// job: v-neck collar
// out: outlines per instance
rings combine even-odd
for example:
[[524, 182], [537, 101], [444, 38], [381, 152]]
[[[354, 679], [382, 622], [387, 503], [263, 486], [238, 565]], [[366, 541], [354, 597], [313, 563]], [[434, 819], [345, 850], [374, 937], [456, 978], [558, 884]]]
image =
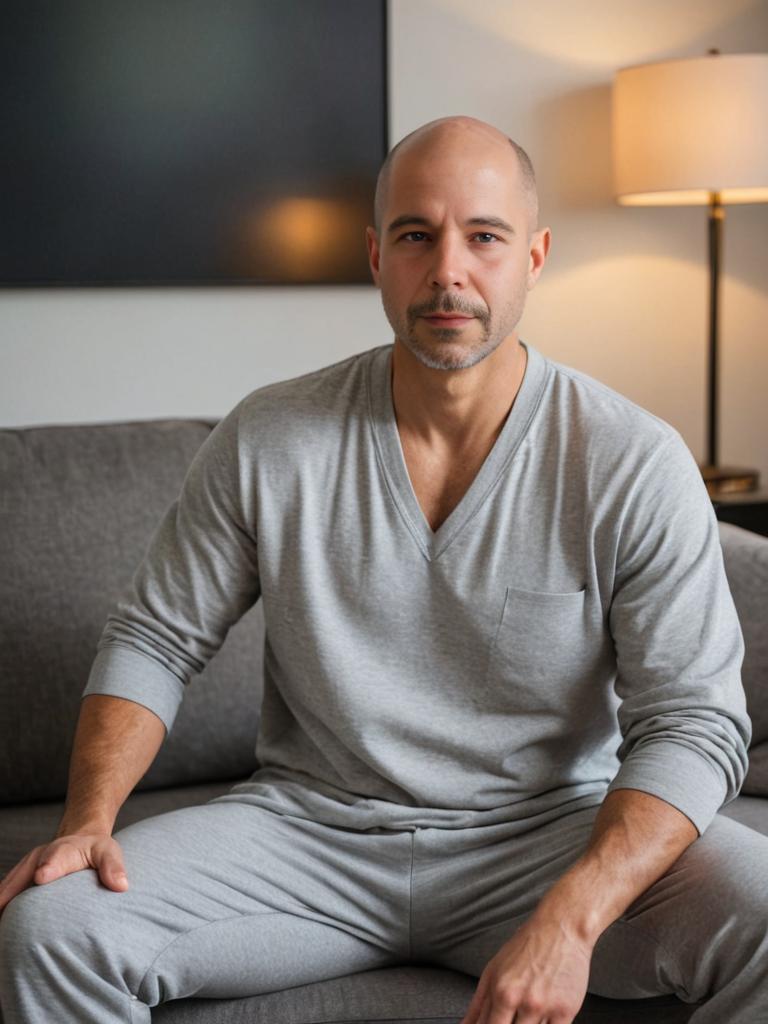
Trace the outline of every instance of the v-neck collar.
[[424, 556], [430, 561], [437, 559], [484, 502], [515, 453], [527, 430], [541, 397], [548, 370], [547, 360], [534, 347], [521, 342], [527, 350], [527, 365], [523, 379], [512, 407], [494, 444], [469, 487], [458, 503], [435, 532], [430, 527], [416, 497], [407, 468], [395, 417], [391, 381], [393, 344], [373, 349], [369, 363], [368, 386], [369, 412], [378, 457], [394, 502]]

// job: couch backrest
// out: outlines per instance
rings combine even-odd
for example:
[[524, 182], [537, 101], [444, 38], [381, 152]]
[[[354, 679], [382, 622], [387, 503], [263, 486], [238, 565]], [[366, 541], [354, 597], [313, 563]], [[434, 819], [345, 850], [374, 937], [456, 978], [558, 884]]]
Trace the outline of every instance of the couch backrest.
[[753, 732], [750, 750], [750, 768], [742, 790], [744, 794], [768, 797], [768, 538], [727, 523], [719, 523], [719, 529], [726, 571], [745, 640], [745, 653], [742, 675]]
[[[165, 420], [147, 422], [0, 430], [0, 803], [61, 799], [66, 791], [69, 758], [82, 692], [109, 609], [131, 577], [163, 512], [177, 495], [188, 465], [214, 424], [205, 421]], [[244, 777], [256, 767], [255, 744], [262, 690], [263, 618], [260, 602], [231, 630], [220, 652], [189, 686], [171, 733], [138, 789]], [[744, 793], [768, 794], [768, 539], [723, 522], [719, 526], [727, 574], [745, 636], [746, 648], [743, 678], [754, 729], [750, 770]]]
[[[0, 430], [0, 803], [60, 799], [66, 792], [69, 757], [82, 693], [110, 606], [130, 579], [163, 512], [176, 497], [189, 463], [213, 425], [202, 421], [163, 420], [147, 422]], [[200, 677], [191, 681], [172, 731], [138, 789], [245, 777], [256, 767], [255, 748], [262, 680], [263, 622], [259, 602], [229, 633], [225, 644]]]

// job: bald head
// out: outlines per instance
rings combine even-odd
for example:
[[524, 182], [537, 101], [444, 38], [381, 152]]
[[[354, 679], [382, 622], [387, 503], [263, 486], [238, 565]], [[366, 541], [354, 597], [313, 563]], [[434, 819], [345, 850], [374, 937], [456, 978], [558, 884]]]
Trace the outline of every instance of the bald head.
[[406, 156], [433, 155], [442, 148], [448, 154], [451, 145], [460, 145], [465, 153], [468, 147], [474, 147], [479, 159], [494, 152], [494, 147], [499, 147], [499, 156], [512, 156], [510, 163], [510, 173], [516, 175], [528, 213], [528, 228], [529, 234], [538, 228], [538, 196], [533, 166], [525, 150], [510, 138], [491, 125], [472, 117], [456, 116], [438, 119], [421, 126], [402, 139], [388, 154], [378, 175], [374, 205], [374, 221], [376, 232], [380, 236], [393, 168], [398, 160]]

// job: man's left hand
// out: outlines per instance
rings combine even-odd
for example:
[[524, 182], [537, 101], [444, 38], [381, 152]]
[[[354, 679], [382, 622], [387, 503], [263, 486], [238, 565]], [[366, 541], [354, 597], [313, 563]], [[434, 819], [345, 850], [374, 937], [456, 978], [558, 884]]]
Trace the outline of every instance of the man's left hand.
[[593, 946], [567, 930], [560, 922], [550, 919], [537, 919], [534, 914], [512, 937], [487, 964], [479, 980], [477, 989], [461, 1024], [571, 1024], [579, 1010], [586, 995]]

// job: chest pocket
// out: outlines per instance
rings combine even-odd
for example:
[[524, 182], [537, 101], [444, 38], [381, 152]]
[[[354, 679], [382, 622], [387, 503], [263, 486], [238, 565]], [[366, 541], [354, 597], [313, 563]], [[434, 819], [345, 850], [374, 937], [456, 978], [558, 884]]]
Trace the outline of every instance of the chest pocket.
[[601, 646], [599, 637], [591, 636], [588, 621], [585, 590], [566, 593], [542, 593], [507, 587], [505, 593], [503, 609], [491, 646], [485, 679], [487, 696], [500, 709], [524, 713], [560, 711], [577, 706], [585, 694], [591, 674], [590, 669]]

